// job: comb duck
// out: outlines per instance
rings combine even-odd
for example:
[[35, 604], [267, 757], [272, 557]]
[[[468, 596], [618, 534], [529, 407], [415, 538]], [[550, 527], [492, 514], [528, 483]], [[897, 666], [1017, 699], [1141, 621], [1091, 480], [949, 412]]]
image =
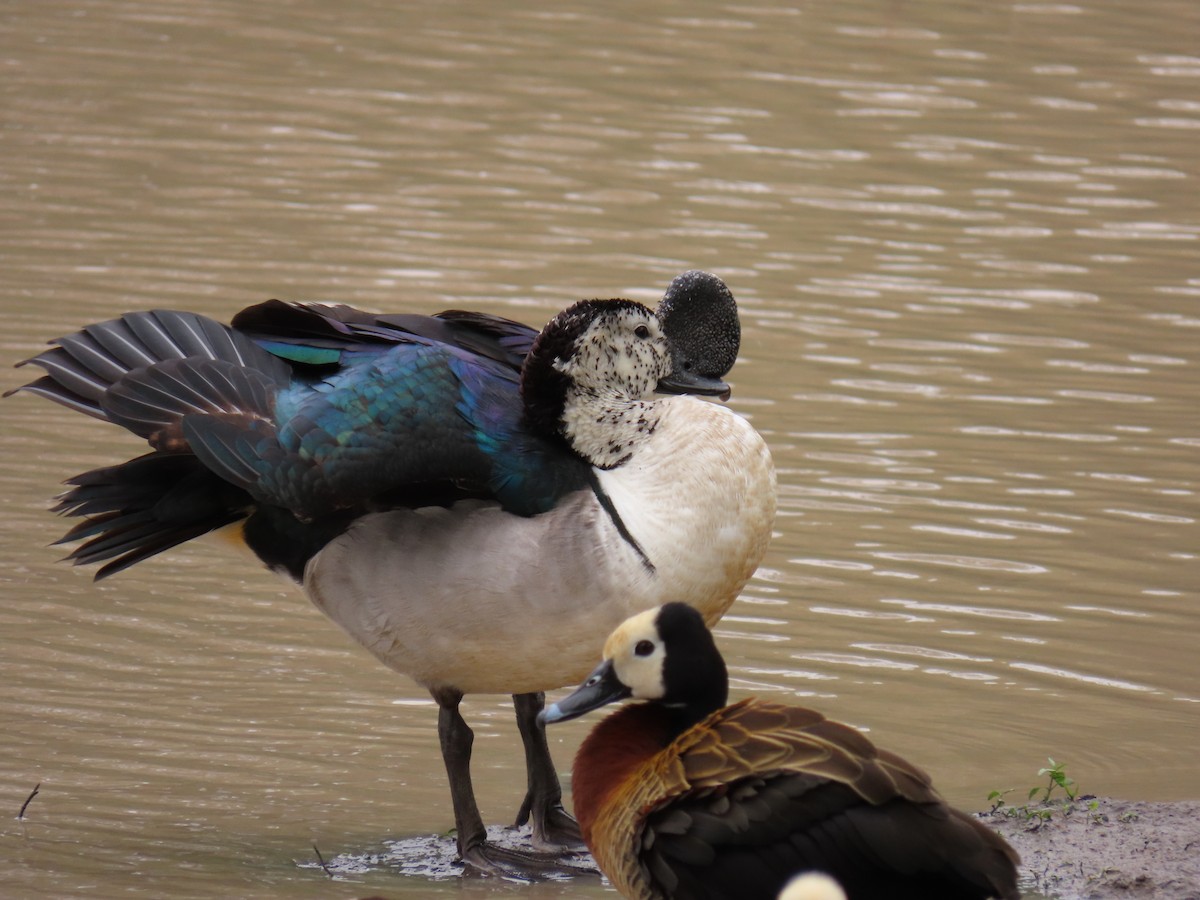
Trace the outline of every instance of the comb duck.
[[368, 314], [348, 307], [270, 301], [242, 311], [227, 326], [199, 314], [162, 310], [130, 313], [63, 337], [30, 361], [47, 373], [21, 389], [129, 430], [149, 443], [151, 452], [71, 478], [56, 510], [82, 519], [61, 541], [83, 541], [68, 557], [77, 564], [103, 563], [96, 577], [104, 577], [205, 533], [230, 526], [266, 565], [299, 583], [316, 606], [385, 664], [422, 684], [434, 698], [460, 853], [468, 864], [489, 871], [523, 870], [537, 859], [487, 843], [470, 776], [472, 733], [458, 708], [465, 693], [513, 694], [529, 777], [517, 824], [532, 823], [534, 847], [547, 849], [578, 841], [578, 828], [561, 807], [561, 788], [537, 717], [545, 690], [578, 681], [592, 667], [602, 636], [632, 612], [684, 594], [708, 622], [715, 622], [731, 604], [765, 553], [775, 510], [775, 474], [765, 442], [746, 420], [720, 405], [681, 394], [729, 395], [722, 377], [734, 363], [740, 335], [736, 305], [725, 283], [708, 273], [688, 272], [673, 281], [657, 311], [628, 300], [583, 300], [554, 317], [541, 332], [498, 316], [452, 311], [433, 316]]

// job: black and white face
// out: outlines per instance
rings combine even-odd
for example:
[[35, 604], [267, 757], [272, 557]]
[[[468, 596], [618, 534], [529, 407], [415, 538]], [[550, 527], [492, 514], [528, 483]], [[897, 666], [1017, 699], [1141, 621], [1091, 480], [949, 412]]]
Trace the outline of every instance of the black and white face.
[[660, 700], [666, 695], [665, 672], [667, 650], [658, 630], [657, 621], [661, 608], [646, 611], [624, 621], [609, 637], [605, 645], [603, 661], [571, 695], [547, 707], [539, 716], [544, 724], [570, 720], [607, 704], [630, 697], [643, 700]]
[[545, 723], [569, 720], [614, 701], [630, 698], [648, 701], [676, 711], [684, 726], [724, 706], [727, 701], [727, 674], [724, 662], [700, 614], [690, 606], [675, 602], [634, 615], [616, 628], [605, 644], [603, 661], [574, 693], [547, 708], [542, 716]]
[[667, 650], [658, 628], [659, 609], [651, 609], [627, 619], [610, 636], [606, 642], [603, 653], [605, 660], [609, 662], [618, 681], [627, 688], [634, 699], [659, 700], [666, 695], [665, 670]]
[[555, 361], [555, 368], [568, 377], [575, 391], [596, 396], [636, 400], [648, 399], [654, 394], [659, 381], [671, 373], [671, 349], [657, 316], [647, 308], [630, 303], [599, 309], [594, 317], [574, 342], [568, 355]]
[[600, 469], [614, 469], [629, 461], [653, 433], [663, 412], [663, 395], [729, 396], [729, 386], [719, 379], [683, 367], [694, 366], [685, 358], [677, 369], [676, 350], [657, 314], [634, 300], [582, 300], [557, 315], [539, 335], [525, 361], [520, 379], [526, 420], [534, 430], [565, 438], [577, 454]]

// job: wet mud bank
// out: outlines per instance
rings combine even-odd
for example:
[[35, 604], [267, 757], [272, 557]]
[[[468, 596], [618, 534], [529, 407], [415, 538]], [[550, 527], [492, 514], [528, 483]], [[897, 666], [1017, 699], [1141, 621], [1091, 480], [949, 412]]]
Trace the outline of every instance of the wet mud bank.
[[1153, 898], [1157, 900], [1200, 900], [1200, 801], [1167, 802], [1128, 801], [1101, 797], [1078, 798], [1066, 815], [1061, 804], [1030, 808], [1031, 813], [1043, 808], [1051, 813], [1047, 820], [1023, 815], [984, 814], [981, 819], [1001, 833], [1021, 855], [1022, 886], [1027, 892], [1059, 900], [1107, 900], [1111, 898]]

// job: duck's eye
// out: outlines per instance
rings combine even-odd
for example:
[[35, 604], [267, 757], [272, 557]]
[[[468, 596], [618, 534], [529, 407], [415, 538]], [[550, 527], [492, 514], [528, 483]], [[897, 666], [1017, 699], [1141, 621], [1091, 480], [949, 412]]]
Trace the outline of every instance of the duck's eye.
[[636, 327], [634, 331], [635, 336], [641, 339], [647, 339], [650, 335], [650, 330], [644, 323]]
[[652, 641], [648, 640], [640, 640], [635, 646], [634, 651], [637, 656], [644, 657], [651, 655], [654, 651], [655, 647]]

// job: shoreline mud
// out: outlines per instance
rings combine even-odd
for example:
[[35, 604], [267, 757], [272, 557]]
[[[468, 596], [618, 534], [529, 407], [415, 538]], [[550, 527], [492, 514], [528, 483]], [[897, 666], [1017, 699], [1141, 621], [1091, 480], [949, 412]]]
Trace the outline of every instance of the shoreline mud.
[[1107, 900], [1113, 898], [1168, 900], [1200, 900], [1200, 800], [1172, 802], [1131, 801], [1091, 796], [1076, 798], [1065, 811], [1061, 802], [1031, 807], [1026, 813], [1049, 812], [1048, 819], [1026, 814], [983, 813], [980, 818], [1007, 839], [1022, 857], [1021, 884], [1027, 898], [1045, 897], [1057, 900]]

